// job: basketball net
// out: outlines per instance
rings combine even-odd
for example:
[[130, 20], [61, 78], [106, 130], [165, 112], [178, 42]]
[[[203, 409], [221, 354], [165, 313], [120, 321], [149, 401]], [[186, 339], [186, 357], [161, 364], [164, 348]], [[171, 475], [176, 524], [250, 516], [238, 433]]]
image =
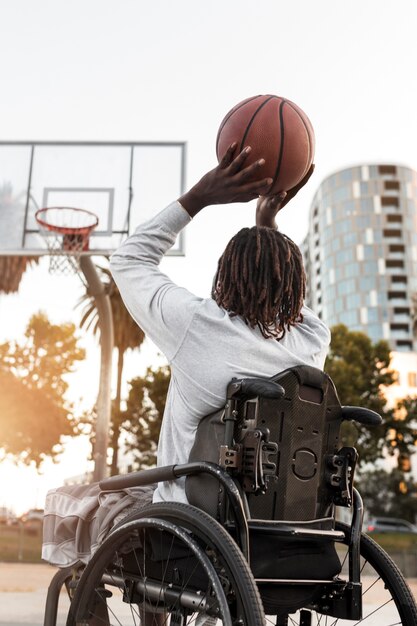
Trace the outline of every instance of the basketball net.
[[79, 272], [79, 261], [82, 253], [89, 250], [89, 238], [92, 231], [98, 224], [98, 217], [89, 211], [67, 207], [50, 207], [36, 211], [35, 217], [39, 226], [39, 232], [44, 239], [49, 253], [49, 270], [50, 274], [71, 275]]

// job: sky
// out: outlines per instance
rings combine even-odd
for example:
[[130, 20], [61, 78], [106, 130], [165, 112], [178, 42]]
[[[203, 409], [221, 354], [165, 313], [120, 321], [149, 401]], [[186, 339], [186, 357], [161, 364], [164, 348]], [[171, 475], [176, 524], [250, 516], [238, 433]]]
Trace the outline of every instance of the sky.
[[[266, 93], [283, 96], [297, 103], [310, 117], [316, 133], [316, 168], [313, 178], [279, 216], [279, 228], [300, 244], [307, 231], [310, 202], [323, 179], [335, 171], [358, 163], [387, 162], [417, 167], [417, 90], [415, 85], [417, 5], [413, 0], [314, 0], [257, 0], [174, 0], [0, 0], [0, 65], [1, 69], [0, 140], [187, 141], [187, 189], [216, 164], [215, 142], [218, 126], [228, 110], [246, 97]], [[208, 207], [187, 227], [185, 257], [165, 259], [162, 267], [172, 278], [201, 296], [208, 296], [216, 262], [229, 238], [242, 226], [254, 224], [254, 204]], [[74, 307], [83, 290], [78, 278], [50, 277], [46, 260], [25, 275], [19, 294], [0, 297], [0, 342], [20, 337], [31, 314], [42, 308], [54, 322], [80, 319]], [[41, 476], [0, 466], [0, 477], [15, 485], [21, 479], [23, 495], [16, 497], [16, 489], [1, 488], [0, 504], [20, 509], [41, 505], [46, 489], [86, 466], [84, 446], [80, 444], [78, 461], [70, 450], [60, 465], [46, 468]], [[88, 405], [94, 402], [98, 380], [98, 351], [96, 342], [80, 332], [89, 357], [78, 373], [72, 375], [70, 395]], [[147, 366], [164, 361], [148, 343], [140, 353], [128, 356], [127, 378], [143, 373]], [[155, 172], [156, 184], [163, 185], [164, 172]], [[154, 206], [155, 213], [164, 207]]]

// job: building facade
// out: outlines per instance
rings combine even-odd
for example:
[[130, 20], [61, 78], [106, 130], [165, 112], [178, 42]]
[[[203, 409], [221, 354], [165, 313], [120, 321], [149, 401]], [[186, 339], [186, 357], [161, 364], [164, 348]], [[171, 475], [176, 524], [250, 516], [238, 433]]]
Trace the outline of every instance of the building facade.
[[417, 288], [417, 172], [407, 167], [390, 164], [376, 164], [352, 167], [336, 172], [325, 179], [316, 192], [310, 210], [308, 234], [302, 246], [308, 280], [307, 302], [329, 326], [342, 323], [350, 329], [365, 332], [374, 342], [383, 339], [388, 341], [392, 350], [398, 352], [416, 352], [417, 346], [413, 325]]

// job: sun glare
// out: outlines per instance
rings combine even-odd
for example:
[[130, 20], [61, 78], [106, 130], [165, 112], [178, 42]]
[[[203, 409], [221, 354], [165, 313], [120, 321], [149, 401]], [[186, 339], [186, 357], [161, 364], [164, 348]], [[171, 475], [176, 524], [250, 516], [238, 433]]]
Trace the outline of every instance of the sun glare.
[[66, 441], [64, 450], [57, 464], [48, 459], [44, 463], [43, 467], [38, 471], [32, 466], [16, 465], [7, 459], [0, 464], [0, 481], [2, 485], [0, 500], [0, 508], [4, 507], [18, 516], [32, 508], [43, 508], [47, 491], [63, 484], [67, 481], [74, 482], [82, 482], [86, 473], [92, 470], [92, 462], [88, 460], [91, 448], [87, 436], [82, 436]]

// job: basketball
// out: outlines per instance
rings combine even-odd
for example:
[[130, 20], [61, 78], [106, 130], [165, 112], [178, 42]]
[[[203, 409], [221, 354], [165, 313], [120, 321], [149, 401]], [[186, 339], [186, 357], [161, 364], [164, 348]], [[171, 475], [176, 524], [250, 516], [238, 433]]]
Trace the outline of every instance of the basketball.
[[[252, 150], [244, 164], [248, 165], [264, 157], [261, 177], [271, 177], [273, 181], [266, 195], [273, 195], [279, 192], [289, 190], [300, 182], [309, 170], [314, 158], [315, 140], [313, 127], [308, 117], [299, 106], [285, 98], [274, 95], [259, 95], [245, 99], [230, 110], [221, 122], [217, 136], [216, 147], [217, 158], [219, 163], [232, 142], [237, 142], [239, 153], [245, 146], [251, 146]], [[260, 172], [255, 176], [260, 177]]]

